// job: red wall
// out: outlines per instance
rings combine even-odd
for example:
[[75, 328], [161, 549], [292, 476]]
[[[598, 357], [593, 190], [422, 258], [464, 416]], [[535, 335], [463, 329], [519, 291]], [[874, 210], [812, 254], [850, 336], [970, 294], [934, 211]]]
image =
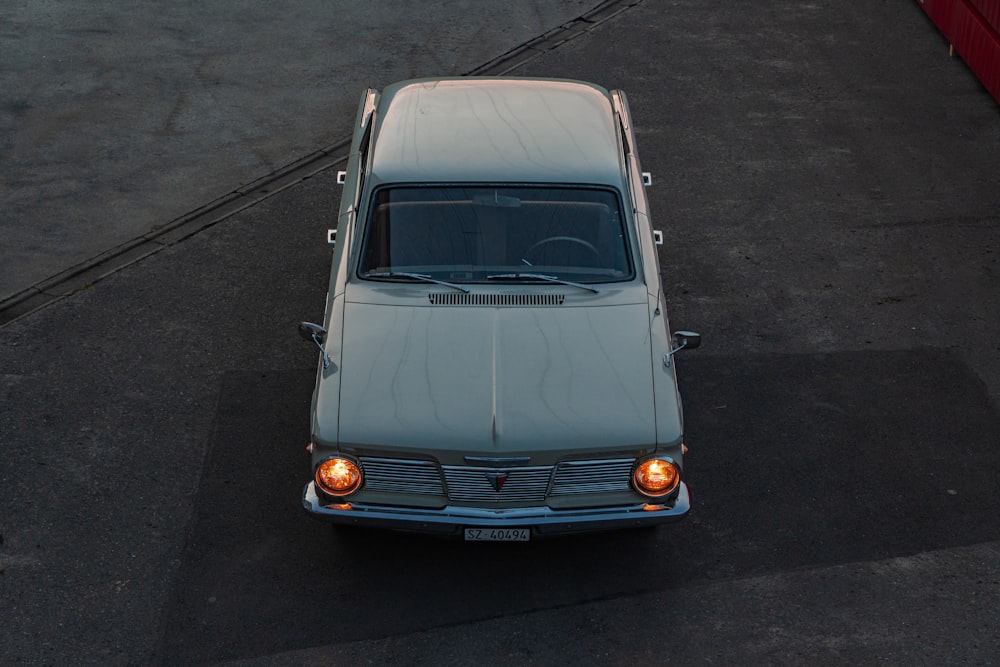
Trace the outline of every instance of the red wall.
[[994, 32], [1000, 33], [1000, 1], [996, 0], [971, 0], [970, 5], [979, 12], [989, 25], [993, 28]]
[[1000, 0], [917, 0], [918, 5], [925, 11], [953, 46], [958, 54], [967, 64], [995, 99], [1000, 100]]

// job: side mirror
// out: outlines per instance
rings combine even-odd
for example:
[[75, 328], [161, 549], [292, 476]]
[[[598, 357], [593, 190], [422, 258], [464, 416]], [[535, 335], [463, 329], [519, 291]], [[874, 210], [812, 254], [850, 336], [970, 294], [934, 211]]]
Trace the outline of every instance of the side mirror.
[[298, 328], [299, 334], [304, 340], [313, 342], [319, 349], [322, 355], [323, 368], [326, 369], [331, 365], [331, 361], [323, 346], [327, 332], [325, 328], [319, 325], [308, 322], [301, 322]]
[[316, 342], [316, 341], [323, 342], [327, 333], [326, 329], [319, 325], [308, 322], [301, 322], [298, 328], [299, 334], [304, 340]]
[[698, 333], [687, 331], [675, 331], [673, 334], [673, 339], [678, 351], [685, 348], [692, 349], [699, 347], [701, 343], [701, 335]]
[[671, 357], [675, 354], [683, 349], [693, 349], [699, 347], [701, 343], [701, 334], [688, 331], [675, 331], [672, 335], [673, 342], [675, 347], [663, 357], [663, 365], [668, 368], [671, 366]]

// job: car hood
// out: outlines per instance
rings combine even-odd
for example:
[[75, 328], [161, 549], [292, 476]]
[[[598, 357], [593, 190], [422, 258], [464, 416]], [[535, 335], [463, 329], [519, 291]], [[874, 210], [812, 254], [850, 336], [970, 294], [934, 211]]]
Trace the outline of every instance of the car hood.
[[646, 303], [587, 307], [451, 307], [383, 305], [350, 302], [345, 305], [340, 377], [339, 442], [344, 446], [384, 450], [410, 449], [492, 453], [649, 447], [656, 443], [656, 429], [651, 364], [648, 309]]

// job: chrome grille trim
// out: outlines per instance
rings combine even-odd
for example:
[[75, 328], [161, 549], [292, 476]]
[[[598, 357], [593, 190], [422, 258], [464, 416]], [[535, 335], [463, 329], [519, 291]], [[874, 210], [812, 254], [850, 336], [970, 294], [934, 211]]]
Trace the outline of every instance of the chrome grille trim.
[[[542, 502], [546, 497], [593, 493], [621, 492], [631, 490], [631, 474], [635, 459], [611, 459], [562, 462], [556, 466], [439, 466], [434, 461], [373, 457], [359, 457], [364, 474], [364, 488], [375, 491], [446, 496], [452, 501], [469, 502]], [[494, 490], [487, 473], [506, 473], [507, 477], [499, 492]]]
[[369, 490], [435, 495], [444, 495], [444, 488], [437, 464], [431, 461], [406, 459], [392, 459], [369, 457], [359, 457], [364, 474], [365, 488]]
[[557, 466], [549, 495], [554, 496], [577, 494], [628, 491], [630, 487], [630, 478], [635, 459], [613, 459], [608, 460], [570, 461], [561, 463]]
[[469, 293], [450, 292], [446, 293], [433, 293], [427, 294], [431, 305], [465, 305], [488, 306], [554, 306], [563, 305], [565, 294], [508, 294], [486, 293]]
[[[492, 468], [457, 466], [442, 466], [447, 488], [448, 497], [454, 501], [477, 502], [540, 502], [544, 500], [551, 476], [552, 466], [543, 466], [500, 468]], [[504, 473], [508, 475], [501, 489], [497, 492], [491, 484], [487, 473]]]

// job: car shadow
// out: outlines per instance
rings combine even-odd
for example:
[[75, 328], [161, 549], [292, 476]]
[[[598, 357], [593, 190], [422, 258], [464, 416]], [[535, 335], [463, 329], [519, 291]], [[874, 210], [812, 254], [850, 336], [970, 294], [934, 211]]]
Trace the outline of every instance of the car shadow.
[[685, 474], [693, 494], [693, 511], [686, 521], [652, 529], [613, 532], [517, 544], [473, 544], [360, 529], [339, 530], [310, 518], [299, 508], [299, 492], [308, 475], [308, 408], [313, 372], [230, 373], [223, 382], [212, 440], [172, 601], [165, 613], [159, 659], [168, 664], [247, 657], [326, 644], [387, 636], [470, 621], [730, 578], [888, 557], [1000, 538], [1000, 454], [995, 441], [1000, 419], [982, 384], [952, 353], [923, 349], [910, 351], [725, 357], [696, 352], [679, 359], [689, 451]]

